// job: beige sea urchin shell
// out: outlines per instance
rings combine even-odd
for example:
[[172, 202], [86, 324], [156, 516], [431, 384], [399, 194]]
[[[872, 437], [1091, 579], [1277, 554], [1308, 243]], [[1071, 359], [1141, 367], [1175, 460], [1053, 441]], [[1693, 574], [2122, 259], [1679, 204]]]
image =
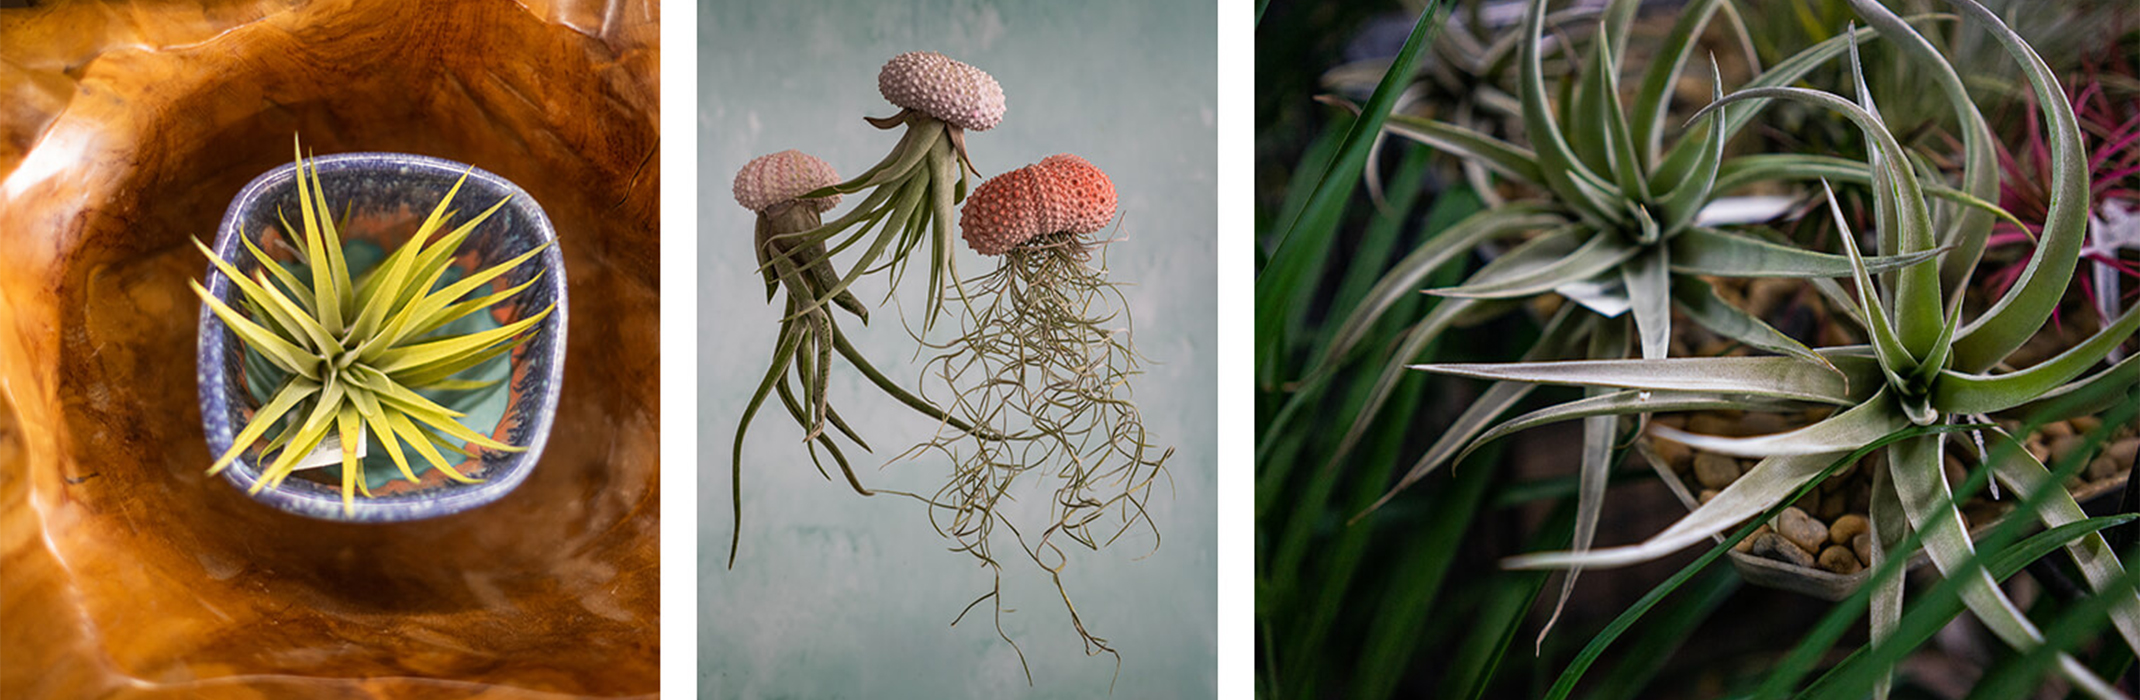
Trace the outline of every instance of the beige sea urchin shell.
[[[761, 213], [774, 206], [797, 198], [801, 195], [839, 182], [839, 176], [832, 166], [821, 159], [793, 149], [755, 158], [738, 171], [733, 186], [735, 200], [746, 209]], [[835, 195], [807, 200], [799, 203], [820, 213], [836, 207], [841, 196]]]
[[1051, 156], [1039, 163], [1003, 173], [979, 185], [965, 202], [961, 215], [961, 234], [972, 249], [985, 255], [1000, 255], [1037, 236], [1058, 233], [1084, 234], [1100, 230], [1112, 220], [1117, 202], [1115, 190], [1107, 174], [1078, 156], [1063, 154]]
[[910, 52], [894, 57], [880, 69], [879, 81], [880, 93], [894, 105], [922, 112], [955, 126], [974, 131], [984, 131], [999, 124], [1006, 110], [1005, 98], [998, 81], [983, 71], [935, 52]]

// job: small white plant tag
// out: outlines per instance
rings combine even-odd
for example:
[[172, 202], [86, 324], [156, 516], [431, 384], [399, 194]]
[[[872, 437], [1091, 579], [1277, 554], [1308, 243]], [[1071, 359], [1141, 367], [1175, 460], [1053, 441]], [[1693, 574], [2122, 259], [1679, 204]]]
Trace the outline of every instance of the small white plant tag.
[[[315, 450], [299, 459], [294, 469], [301, 470], [341, 465], [343, 457], [339, 431], [331, 431]], [[357, 434], [356, 457], [361, 459], [366, 456], [368, 449], [368, 441], [365, 437], [365, 426], [359, 424]]]

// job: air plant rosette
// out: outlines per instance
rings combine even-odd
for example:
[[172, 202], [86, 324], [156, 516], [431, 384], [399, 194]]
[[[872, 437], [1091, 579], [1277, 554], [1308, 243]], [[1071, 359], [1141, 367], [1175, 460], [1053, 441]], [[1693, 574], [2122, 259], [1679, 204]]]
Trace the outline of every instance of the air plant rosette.
[[[888, 118], [864, 117], [878, 129], [902, 129], [902, 136], [891, 152], [878, 163], [851, 180], [829, 184], [800, 196], [808, 200], [868, 192], [857, 207], [835, 220], [808, 231], [793, 234], [789, 252], [774, 256], [814, 275], [816, 267], [833, 265], [831, 256], [859, 246], [853, 265], [832, 284], [830, 294], [842, 293], [866, 275], [887, 270], [896, 285], [914, 261], [927, 267], [928, 302], [922, 314], [924, 331], [940, 316], [950, 287], [958, 282], [951, 231], [957, 206], [967, 192], [969, 174], [977, 174], [967, 155], [966, 132], [989, 130], [1001, 122], [1006, 110], [1004, 93], [994, 78], [977, 68], [934, 52], [911, 52], [894, 57], [879, 70], [879, 93], [901, 111]], [[809, 299], [793, 318], [832, 301], [832, 297]], [[796, 251], [819, 251], [829, 244], [831, 254], [804, 261]]]
[[[1636, 545], [1522, 555], [1507, 562], [1515, 568], [1613, 567], [1648, 561], [1695, 544], [1777, 505], [1849, 454], [1869, 454], [1869, 558], [1878, 567], [1914, 531], [1939, 572], [1959, 579], [1964, 605], [1996, 636], [2015, 649], [2033, 649], [2045, 639], [1983, 569], [1967, 566], [1976, 554], [1947, 473], [1948, 433], [1960, 434], [1988, 476], [2037, 508], [2029, 516], [2055, 527], [2087, 518], [2071, 492], [1993, 418], [2015, 417], [2036, 425], [2094, 414], [2118, 405], [2140, 378], [2140, 364], [2129, 357], [2099, 370], [2098, 365], [2140, 327], [2140, 313], [2128, 310], [2078, 344], [2026, 367], [2013, 364], [2014, 351], [2039, 333], [2066, 292], [2085, 240], [2089, 200], [2087, 153], [2072, 109], [2052, 73], [2026, 42], [1974, 0], [1949, 0], [1967, 23], [1988, 32], [2020, 64], [2048, 125], [2053, 175], [2041, 239], [2019, 280], [1986, 309], [1966, 314], [1962, 290], [1977, 268], [1989, 221], [1964, 208], [1935, 211], [1925, 174], [1886, 128], [1852, 51], [1856, 100], [1810, 89], [1767, 85], [1734, 91], [1696, 115], [1713, 115], [1733, 105], [1792, 102], [1834, 112], [1849, 120], [1867, 139], [1877, 251], [1886, 257], [1936, 256], [1884, 272], [1871, 271], [1831, 190], [1825, 193], [1850, 264], [1855, 290], [1822, 290], [1862, 328], [1870, 343], [1767, 356], [1425, 365], [1426, 371], [1502, 381], [1587, 387], [1591, 395], [1509, 420], [1478, 437], [1480, 443], [1547, 422], [1707, 410], [1801, 414], [1818, 407], [1828, 415], [1803, 428], [1747, 437], [1700, 434], [1651, 421], [1646, 432], [1703, 452], [1760, 460], [1683, 519]], [[1935, 79], [1965, 129], [1962, 181], [1972, 190], [1998, 182], [1982, 120], [1948, 61], [1906, 23], [1872, 0], [1852, 0], [1857, 13]], [[2110, 619], [2127, 646], [2140, 650], [2140, 594], [2120, 584], [2125, 570], [2099, 535], [2088, 534], [2065, 547], [2090, 588], [2111, 598]], [[1891, 632], [1903, 600], [1902, 577], [1889, 577], [1870, 595], [1874, 639]], [[2059, 672], [2088, 695], [2113, 698], [2117, 692], [2072, 656], [2058, 655]]]
[[[1734, 546], [1727, 558], [1748, 582], [1834, 601], [1848, 597], [1870, 577], [1869, 505], [1875, 459], [1864, 459], [1819, 482], [1818, 488]], [[2075, 500], [2094, 512], [2108, 505], [2123, 487], [2140, 441], [2133, 425], [2111, 426], [2100, 444], [2089, 440], [2103, 424], [2095, 415], [2029, 425], [2010, 417], [1996, 421], [2007, 433], [2023, 437], [2018, 445], [2047, 466], [2075, 459], [2080, 466], [2063, 484]], [[1824, 346], [1860, 345], [1865, 339], [1831, 300], [1797, 281], [1785, 279], [1712, 280], [1718, 298], [1796, 337], [1818, 337]], [[1690, 511], [1709, 501], [1759, 461], [1697, 450], [1655, 435], [1643, 434], [1634, 439], [1632, 458], [1649, 467]], [[1710, 410], [1655, 415], [1655, 424], [1698, 434], [1741, 437], [1781, 433], [1811, 425], [1832, 415], [1831, 409], [1817, 407], [1801, 412]], [[2028, 366], [2053, 356], [2096, 332], [2091, 319], [2068, 314], [2066, 324], [2049, 323], [2007, 359], [2010, 366]], [[1675, 357], [1754, 357], [1754, 349], [1695, 324], [1675, 324], [1672, 353]], [[2015, 504], [2013, 497], [2001, 497], [1996, 481], [1989, 492], [1976, 494], [1959, 505], [1973, 539], [1982, 539]], [[1982, 460], [1973, 441], [1950, 435], [1943, 464], [1949, 484], [1959, 484]], [[1971, 303], [1986, 290], [1982, 283], [1969, 287]], [[1930, 562], [1921, 552], [1909, 563], [1913, 570]], [[1819, 217], [1832, 230], [1836, 217]]]
[[824, 298], [866, 323], [869, 312], [832, 273], [830, 255], [822, 241], [805, 236], [820, 226], [823, 213], [837, 206], [841, 196], [804, 196], [838, 181], [836, 170], [823, 160], [793, 149], [756, 158], [739, 170], [732, 187], [737, 204], [756, 213], [753, 247], [764, 278], [769, 302], [784, 291], [780, 331], [770, 366], [743, 412], [733, 444], [731, 466], [733, 528], [728, 565], [732, 566], [739, 550], [743, 508], [741, 490], [744, 441], [757, 413], [773, 394], [802, 431], [813, 461], [829, 479], [822, 457], [829, 456], [847, 482], [860, 495], [874, 495], [859, 479], [838, 439], [843, 437], [855, 447], [868, 452], [868, 443], [842, 419], [830, 400], [830, 378], [837, 355], [889, 396], [952, 430], [981, 441], [988, 436], [908, 391], [875, 368], [850, 342], [830, 307], [815, 303]]
[[[939, 353], [928, 362], [928, 371], [950, 395], [934, 402], [974, 425], [987, 427], [998, 439], [970, 440], [960, 431], [947, 431], [909, 454], [942, 453], [955, 465], [950, 480], [926, 501], [938, 530], [959, 542], [957, 547], [997, 572], [997, 588], [974, 603], [994, 599], [1001, 636], [1001, 566], [993, 547], [1000, 527], [1009, 531], [1024, 556], [1051, 575], [1090, 654], [1120, 655], [1103, 639], [1088, 631], [1063, 585], [1062, 572], [1069, 562], [1066, 542], [1096, 552], [1135, 530], [1150, 531], [1156, 551], [1160, 536], [1145, 507], [1173, 449], [1156, 447], [1148, 438], [1129, 386], [1142, 361], [1133, 348], [1126, 302], [1117, 283], [1108, 279], [1104, 258], [1109, 241], [1091, 239], [1114, 219], [1117, 199], [1112, 181], [1097, 167], [1076, 155], [1060, 154], [987, 180], [966, 201], [960, 221], [962, 237], [975, 252], [999, 259], [997, 270], [965, 282], [955, 307], [962, 310], [957, 337], [927, 344]], [[1020, 527], [999, 507], [1036, 481], [1052, 489], [1047, 519], [1038, 527]]]
[[496, 501], [523, 482], [534, 467], [554, 419], [563, 374], [566, 287], [555, 233], [535, 201], [510, 181], [466, 165], [407, 153], [353, 153], [306, 158], [258, 177], [233, 201], [216, 236], [206, 286], [194, 285], [202, 301], [199, 349], [201, 412], [216, 474], [262, 503], [298, 515], [349, 522], [397, 522], [449, 515]]

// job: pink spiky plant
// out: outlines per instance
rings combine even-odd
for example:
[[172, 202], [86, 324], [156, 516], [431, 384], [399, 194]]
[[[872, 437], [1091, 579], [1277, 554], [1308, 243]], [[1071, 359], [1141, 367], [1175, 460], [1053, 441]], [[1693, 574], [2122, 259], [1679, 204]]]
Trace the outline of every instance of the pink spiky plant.
[[[2099, 323], [2116, 316], [2127, 300], [2140, 290], [2125, 291], [2125, 278], [2140, 278], [2140, 267], [2118, 253], [2140, 245], [2140, 180], [2140, 94], [2112, 95], [2112, 81], [2131, 83], [2136, 78], [2132, 67], [2114, 55], [2087, 59], [2081, 73], [2069, 81], [2068, 94], [2090, 153], [2090, 238], [2082, 255], [2092, 263], [2093, 274], [2078, 277], [2078, 288]], [[2051, 156], [2032, 98], [2023, 111], [2025, 137], [2018, 148], [1999, 148], [2002, 174], [1999, 205], [2023, 221], [2041, 221], [2048, 208]], [[1995, 296], [2002, 294], [2021, 276], [2041, 227], [2001, 222], [1986, 243], [1988, 248], [2006, 247], [2018, 251], [2012, 263], [1987, 271], [1986, 283]]]

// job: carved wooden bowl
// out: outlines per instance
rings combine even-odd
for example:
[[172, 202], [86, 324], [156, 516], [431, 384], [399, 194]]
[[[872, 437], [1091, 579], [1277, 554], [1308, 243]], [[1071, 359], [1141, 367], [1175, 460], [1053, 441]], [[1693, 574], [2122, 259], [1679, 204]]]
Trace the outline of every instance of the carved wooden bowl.
[[[58, 1], [0, 10], [0, 620], [0, 697], [362, 698], [640, 696], [658, 691], [658, 17], [654, 3], [598, 5], [480, 0], [409, 3], [204, 0], [198, 3]], [[225, 208], [252, 177], [289, 162], [292, 133], [320, 155], [367, 150], [419, 153], [477, 165], [524, 187], [554, 222], [571, 299], [563, 390], [541, 463], [515, 491], [480, 509], [416, 522], [370, 525], [314, 520], [263, 507], [204, 471], [210, 462], [197, 401], [194, 354], [199, 304], [185, 283], [207, 271], [190, 238], [211, 239]]]

